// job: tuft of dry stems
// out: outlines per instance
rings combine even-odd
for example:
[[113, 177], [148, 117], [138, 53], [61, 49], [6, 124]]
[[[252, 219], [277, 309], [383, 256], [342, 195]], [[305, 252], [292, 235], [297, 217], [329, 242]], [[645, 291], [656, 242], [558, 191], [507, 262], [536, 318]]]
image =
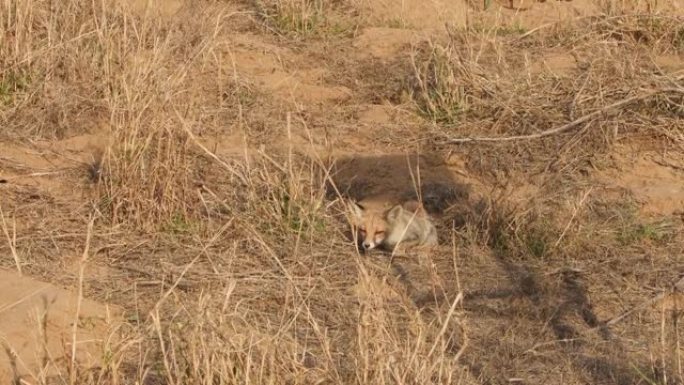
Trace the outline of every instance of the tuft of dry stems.
[[468, 77], [467, 68], [457, 57], [450, 46], [444, 46], [430, 42], [424, 51], [415, 53], [411, 58], [411, 63], [414, 73], [415, 84], [414, 97], [420, 112], [439, 123], [450, 123], [456, 121], [460, 115], [468, 109], [469, 100], [463, 78]]
[[269, 1], [256, 0], [256, 5], [261, 12], [263, 17], [280, 32], [285, 33], [310, 34], [323, 22], [325, 16], [325, 12], [324, 8], [328, 6], [328, 1], [322, 0], [267, 0]]
[[82, 0], [72, 0], [49, 4], [37, 1], [4, 2], [0, 7], [3, 14], [0, 35], [8, 44], [0, 44], [0, 94], [6, 106], [0, 116], [8, 135], [30, 135], [51, 138], [85, 132], [108, 138], [111, 145], [103, 153], [98, 180], [102, 182], [99, 209], [115, 223], [127, 222], [148, 229], [175, 222], [187, 222], [197, 217], [194, 185], [202, 159], [196, 157], [185, 130], [185, 126], [210, 132], [227, 125], [222, 120], [234, 106], [224, 106], [220, 79], [224, 76], [215, 47], [218, 31], [231, 15], [216, 7], [208, 23], [200, 17], [187, 19], [181, 14], [162, 22], [153, 15], [142, 17], [133, 14], [126, 4], [118, 1], [93, 2]]
[[[121, 39], [121, 48], [130, 45], [141, 47], [137, 52], [120, 52], [122, 60], [130, 62], [112, 79], [114, 91], [108, 99], [113, 144], [104, 161], [105, 166], [103, 210], [109, 214], [114, 223], [132, 221], [146, 228], [161, 223], [177, 222], [186, 223], [198, 217], [193, 208], [196, 204], [194, 189], [196, 174], [202, 161], [189, 141], [186, 126], [195, 127], [203, 123], [207, 107], [221, 103], [218, 90], [205, 96], [192, 91], [191, 83], [205, 81], [199, 76], [220, 76], [221, 71], [211, 57], [216, 34], [223, 16], [220, 12], [208, 26], [190, 34], [183, 30], [188, 27], [179, 22], [166, 29], [148, 22], [136, 26], [134, 18], [131, 26], [122, 25], [110, 39]], [[133, 40], [122, 32], [134, 27], [140, 31]], [[206, 75], [197, 72], [205, 65], [213, 69]], [[174, 67], [168, 63], [178, 63]]]
[[354, 1], [346, 0], [253, 0], [255, 7], [268, 26], [270, 30], [279, 34], [299, 37], [336, 34], [350, 30], [352, 22], [343, 12], [355, 6]]

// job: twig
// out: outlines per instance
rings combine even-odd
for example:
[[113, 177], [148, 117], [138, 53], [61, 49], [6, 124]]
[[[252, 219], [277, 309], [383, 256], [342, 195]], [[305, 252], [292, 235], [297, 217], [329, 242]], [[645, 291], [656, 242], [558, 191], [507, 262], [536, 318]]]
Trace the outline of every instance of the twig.
[[196, 146], [197, 146], [202, 150], [209, 156], [222, 166], [229, 172], [239, 179], [244, 185], [248, 185], [246, 178], [242, 175], [235, 171], [236, 170], [202, 144], [187, 126], [187, 124], [185, 120], [178, 110], [174, 108], [174, 112], [175, 112], [180, 122], [183, 129]]
[[84, 289], [83, 286], [84, 282], [85, 268], [90, 255], [90, 249], [93, 231], [94, 222], [96, 218], [91, 216], [87, 226], [86, 237], [83, 253], [79, 262], [78, 287], [78, 294], [74, 321], [72, 327], [71, 353], [70, 370], [70, 384], [75, 384], [76, 374], [76, 366], [77, 334], [82, 304], [84, 297], [83, 293]]
[[521, 135], [505, 137], [482, 137], [460, 138], [452, 138], [445, 141], [445, 144], [467, 143], [476, 142], [502, 142], [522, 140], [536, 139], [561, 133], [571, 129], [583, 123], [600, 116], [606, 114], [611, 111], [622, 108], [637, 101], [644, 100], [659, 94], [670, 93], [675, 93], [684, 94], [684, 87], [677, 87], [675, 88], [665, 88], [651, 91], [641, 95], [636, 95], [609, 105], [598, 110], [583, 116], [569, 123], [538, 133], [526, 135]]
[[585, 201], [591, 192], [593, 188], [589, 188], [584, 194], [577, 205], [574, 207], [573, 212], [571, 217], [568, 221], [561, 234], [555, 243], [553, 247], [554, 249], [558, 248], [558, 247], [571, 225], [573, 221], [576, 217], [578, 213], [580, 208], [583, 206]]
[[6, 238], [19, 275], [22, 275], [21, 263], [17, 252], [16, 219], [13, 217], [12, 235], [10, 235], [7, 223], [5, 219], [4, 212], [0, 206], [0, 218], [2, 225], [2, 229], [4, 234]]
[[671, 293], [667, 292], [663, 292], [641, 303], [627, 311], [605, 322], [605, 326], [610, 326], [615, 324], [621, 321], [626, 318], [630, 315], [636, 312], [656, 303], [666, 297], [666, 296]]
[[201, 256], [205, 255], [206, 251], [216, 243], [216, 242], [233, 223], [234, 217], [231, 217], [214, 235], [195, 257], [187, 264], [185, 266], [175, 281], [167, 291], [162, 296], [157, 302], [154, 307], [154, 312], [150, 311], [150, 315], [154, 318], [154, 314], [158, 312], [162, 305], [166, 300], [174, 291], [178, 287], [182, 285], [182, 281], [187, 273], [195, 264]]
[[[451, 306], [448, 312], [441, 329], [437, 335], [433, 344], [430, 350], [427, 355], [427, 358], [431, 356], [436, 348], [441, 338], [445, 333], [449, 327], [449, 323], [455, 311], [457, 306], [463, 299], [463, 292], [458, 293]], [[461, 351], [458, 353], [461, 354]]]
[[522, 40], [527, 37], [535, 33], [540, 30], [563, 23], [570, 21], [574, 23], [587, 19], [599, 19], [599, 21], [605, 22], [620, 19], [625, 19], [631, 17], [641, 18], [645, 17], [659, 19], [669, 19], [677, 21], [680, 20], [676, 17], [665, 16], [657, 15], [659, 16], [648, 14], [633, 14], [629, 15], [620, 15], [608, 17], [603, 17], [595, 15], [588, 15], [575, 17], [570, 20], [566, 20], [556, 21], [544, 24], [530, 30], [523, 34], [519, 36], [516, 40]]
[[682, 277], [674, 284], [672, 289], [662, 292], [655, 296], [635, 306], [629, 310], [605, 322], [605, 326], [610, 326], [616, 324], [635, 312], [645, 308], [656, 303], [669, 295], [674, 292], [680, 292], [684, 291], [684, 277]]

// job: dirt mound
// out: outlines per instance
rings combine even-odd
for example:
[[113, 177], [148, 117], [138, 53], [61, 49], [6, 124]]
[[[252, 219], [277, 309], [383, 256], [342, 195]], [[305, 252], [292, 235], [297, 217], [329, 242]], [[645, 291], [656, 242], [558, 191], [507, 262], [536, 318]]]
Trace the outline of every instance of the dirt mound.
[[184, 5], [184, 0], [125, 0], [124, 2], [136, 13], [140, 15], [148, 14], [157, 17], [157, 16], [168, 17], [172, 16], [178, 12]]
[[498, 26], [506, 30], [511, 26], [523, 30], [529, 30], [548, 27], [556, 23], [574, 22], [588, 17], [615, 14], [626, 11], [633, 14], [661, 14], [666, 17], [679, 16], [684, 15], [684, 0], [673, 0], [661, 2], [621, 2], [615, 1], [599, 2], [587, 0], [553, 1], [517, 0], [498, 0], [483, 10], [485, 2], [473, 2], [480, 11], [481, 25]]
[[4, 179], [8, 185], [23, 188], [37, 189], [41, 194], [46, 194], [54, 198], [69, 202], [73, 201], [75, 188], [74, 182], [65, 176], [73, 175], [85, 182], [89, 165], [93, 164], [97, 156], [103, 152], [109, 140], [108, 135], [103, 132], [94, 134], [82, 134], [55, 141], [41, 140], [29, 145], [14, 143], [0, 143], [0, 178]]
[[641, 211], [644, 215], [655, 216], [665, 216], [684, 212], [684, 168], [684, 160], [681, 156], [673, 154], [666, 156], [653, 152], [649, 153], [623, 152], [614, 156], [618, 168], [603, 172], [599, 179], [605, 183], [608, 188], [618, 188], [630, 191], [641, 205]]
[[406, 29], [377, 27], [373, 28], [365, 28], [357, 38], [354, 43], [354, 47], [362, 54], [367, 54], [375, 58], [384, 59], [389, 59], [393, 58], [398, 54], [402, 54], [402, 50], [411, 45], [416, 44], [426, 39], [425, 35], [415, 31]]
[[426, 30], [443, 30], [446, 24], [461, 27], [466, 25], [468, 6], [465, 1], [435, 0], [431, 1], [413, 0], [397, 1], [389, 0], [369, 0], [361, 2], [360, 7], [362, 15], [364, 15], [374, 24]]
[[287, 63], [283, 62], [283, 57], [290, 57], [295, 60], [300, 60], [293, 52], [278, 46], [257, 41], [249, 35], [241, 35], [234, 38], [235, 45], [227, 52], [227, 56], [231, 58], [226, 69], [228, 73], [236, 72], [236, 76], [240, 77], [244, 76], [263, 91], [276, 96], [283, 100], [296, 103], [315, 104], [330, 102], [336, 103], [349, 99], [352, 93], [348, 88], [342, 86], [326, 85], [324, 81], [327, 70], [315, 67], [309, 68], [298, 67], [296, 71], [288, 70]]
[[[62, 371], [72, 353], [73, 331], [77, 332], [75, 339], [77, 345], [75, 349], [77, 362], [85, 368], [90, 368], [102, 364], [105, 343], [108, 339], [108, 324], [112, 310], [103, 304], [84, 299], [79, 302], [78, 296], [47, 283], [37, 281], [6, 270], [0, 270], [0, 339], [4, 351], [0, 356], [0, 378], [3, 383], [23, 383], [24, 379], [32, 383], [41, 378], [53, 376]], [[79, 309], [78, 328], [74, 329], [73, 322]]]

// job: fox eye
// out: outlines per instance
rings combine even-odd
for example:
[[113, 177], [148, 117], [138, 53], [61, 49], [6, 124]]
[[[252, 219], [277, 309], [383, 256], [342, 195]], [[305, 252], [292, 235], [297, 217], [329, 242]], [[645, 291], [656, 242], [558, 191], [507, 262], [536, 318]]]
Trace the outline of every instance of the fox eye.
[[382, 235], [386, 232], [384, 231], [377, 231], [376, 234], [378, 235]]
[[364, 234], [366, 233], [366, 230], [362, 228], [360, 228], [359, 231], [359, 233]]

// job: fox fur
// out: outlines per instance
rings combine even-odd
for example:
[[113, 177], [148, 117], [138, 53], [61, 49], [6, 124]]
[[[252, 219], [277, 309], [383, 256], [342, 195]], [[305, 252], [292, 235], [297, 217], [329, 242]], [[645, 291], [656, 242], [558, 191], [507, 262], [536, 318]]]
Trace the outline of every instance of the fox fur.
[[361, 249], [367, 251], [379, 247], [392, 251], [399, 244], [407, 246], [438, 245], [437, 231], [431, 219], [420, 203], [416, 201], [408, 201], [402, 204], [398, 204], [388, 209], [366, 207], [360, 203], [351, 202], [353, 218], [353, 223]]

